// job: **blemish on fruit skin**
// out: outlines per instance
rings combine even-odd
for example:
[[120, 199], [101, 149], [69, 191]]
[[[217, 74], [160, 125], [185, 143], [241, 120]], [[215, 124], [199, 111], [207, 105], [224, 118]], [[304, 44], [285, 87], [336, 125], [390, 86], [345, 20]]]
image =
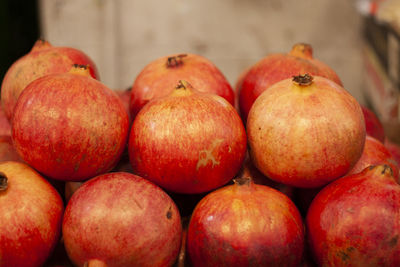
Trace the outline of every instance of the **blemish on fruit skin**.
[[389, 246], [391, 247], [395, 247], [397, 245], [399, 237], [398, 235], [394, 236], [389, 242]]
[[211, 162], [213, 167], [220, 164], [220, 162], [216, 160], [213, 154], [212, 153], [216, 148], [217, 146], [223, 142], [223, 139], [215, 139], [208, 149], [206, 149], [199, 151], [199, 158], [196, 167], [196, 171], [198, 171], [200, 167], [203, 167], [207, 165], [210, 160]]
[[169, 209], [166, 214], [167, 219], [171, 219], [172, 218], [172, 214], [171, 207], [169, 207]]

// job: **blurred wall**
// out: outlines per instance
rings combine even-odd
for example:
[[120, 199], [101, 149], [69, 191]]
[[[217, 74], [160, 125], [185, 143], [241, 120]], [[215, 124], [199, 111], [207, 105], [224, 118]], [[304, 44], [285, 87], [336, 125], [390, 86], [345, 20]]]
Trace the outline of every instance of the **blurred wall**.
[[101, 80], [113, 89], [130, 87], [136, 76], [145, 65], [156, 58], [170, 54], [188, 52], [200, 54], [208, 58], [217, 65], [233, 85], [241, 72], [268, 54], [278, 52], [288, 52], [295, 42], [304, 42], [311, 44], [314, 49], [314, 56], [331, 66], [340, 76], [346, 89], [350, 91], [359, 101], [363, 102], [361, 90], [362, 62], [360, 54], [361, 38], [361, 19], [351, 0], [305, 0], [301, 1], [291, 0], [282, 1], [278, 0], [166, 0], [162, 1], [150, 0], [40, 0], [41, 26], [43, 37], [54, 45], [75, 47], [84, 51], [96, 62], [100, 72]]

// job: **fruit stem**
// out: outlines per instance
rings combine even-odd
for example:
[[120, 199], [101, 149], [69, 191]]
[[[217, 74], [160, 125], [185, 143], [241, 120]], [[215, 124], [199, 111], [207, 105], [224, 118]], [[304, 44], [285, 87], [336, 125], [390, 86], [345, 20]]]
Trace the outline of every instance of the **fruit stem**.
[[296, 43], [292, 48], [292, 49], [289, 54], [296, 57], [307, 59], [313, 59], [313, 51], [311, 45], [304, 43]]
[[167, 58], [167, 64], [166, 62], [167, 68], [172, 68], [177, 67], [183, 65], [183, 60], [181, 59], [187, 56], [187, 54], [178, 54], [180, 55], [172, 56]]
[[306, 86], [311, 85], [313, 81], [313, 77], [307, 73], [303, 75], [301, 75], [293, 76], [293, 82], [294, 82], [301, 86]]
[[4, 173], [2, 172], [0, 172], [0, 192], [5, 191], [7, 190], [8, 186], [8, 179]]
[[240, 186], [242, 186], [247, 185], [245, 186], [250, 186], [252, 182], [252, 179], [249, 177], [246, 176], [242, 177], [238, 177], [233, 179], [234, 184]]

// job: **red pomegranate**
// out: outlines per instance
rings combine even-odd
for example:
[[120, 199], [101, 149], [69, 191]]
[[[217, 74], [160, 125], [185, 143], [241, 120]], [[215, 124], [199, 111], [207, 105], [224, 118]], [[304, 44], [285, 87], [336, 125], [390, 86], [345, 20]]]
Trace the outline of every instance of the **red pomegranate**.
[[232, 88], [221, 71], [208, 59], [196, 54], [177, 54], [159, 58], [149, 63], [139, 74], [136, 78], [131, 89], [130, 106], [130, 112], [133, 119], [141, 108], [148, 102], [153, 99], [165, 96], [171, 93], [179, 80], [187, 80], [193, 87], [202, 92], [207, 92], [216, 94], [224, 98], [234, 106], [234, 93]]
[[131, 88], [126, 88], [128, 89], [119, 89], [115, 90], [116, 93], [120, 98], [121, 99], [128, 114], [130, 119], [130, 123], [131, 123], [131, 119], [129, 107], [130, 98], [131, 92]]
[[235, 184], [226, 186], [210, 193], [198, 203], [190, 220], [187, 236], [187, 254], [193, 266], [205, 266], [210, 267], [219, 266], [298, 266], [302, 258], [304, 246], [304, 229], [301, 217], [293, 202], [284, 194], [267, 186], [254, 184], [250, 179], [240, 178], [235, 180]]
[[273, 85], [256, 100], [250, 111], [247, 123], [247, 132], [251, 158], [256, 167], [265, 175], [275, 181], [298, 187], [319, 187], [346, 174], [356, 164], [362, 153], [365, 140], [365, 125], [362, 112], [359, 103], [345, 89], [328, 79], [317, 76], [313, 77], [307, 74], [296, 76], [292, 79], [287, 79]]
[[33, 47], [30, 52], [13, 63], [8, 70], [3, 80], [1, 87], [1, 98], [2, 106], [6, 114], [7, 118], [11, 121], [12, 116], [18, 97], [28, 84], [38, 78], [50, 74], [61, 73], [65, 73], [69, 71], [73, 64], [86, 65], [90, 65], [90, 73], [93, 78], [100, 78], [96, 67], [93, 61], [83, 52], [77, 49], [69, 47], [64, 47], [52, 46], [48, 41], [38, 40]]
[[244, 159], [246, 151], [246, 135], [244, 127], [234, 107], [221, 97], [213, 94], [196, 91], [187, 81], [180, 81], [177, 87], [166, 97], [155, 99], [147, 104], [137, 115], [131, 128], [128, 146], [130, 159], [134, 172], [152, 181], [167, 190], [179, 193], [203, 193], [226, 184], [239, 170]]
[[16, 106], [12, 123], [12, 137], [16, 150], [23, 160], [40, 172], [51, 178], [66, 181], [76, 181], [83, 180], [108, 171], [112, 169], [118, 161], [126, 145], [129, 126], [128, 115], [119, 97], [110, 89], [98, 81], [90, 77], [88, 68], [81, 66], [74, 66], [69, 73], [47, 75], [34, 81], [28, 85], [19, 98]]
[[397, 179], [399, 178], [399, 167], [396, 161], [393, 157], [389, 150], [378, 140], [371, 136], [367, 135], [362, 155], [350, 172], [347, 175], [358, 173], [362, 171], [367, 167], [374, 165], [379, 165], [386, 164], [390, 166], [393, 172], [393, 176]]
[[311, 249], [319, 266], [400, 266], [400, 187], [393, 177], [392, 171], [388, 165], [378, 165], [366, 168], [363, 172], [341, 178], [328, 185], [314, 198], [309, 209], [306, 220], [308, 237]]
[[361, 107], [364, 117], [366, 128], [366, 134], [371, 136], [383, 143], [385, 140], [385, 134], [384, 129], [382, 124], [374, 112], [368, 108], [362, 105], [361, 106]]
[[37, 266], [42, 266], [50, 256], [59, 240], [61, 229], [62, 218], [64, 209], [62, 199], [54, 188], [42, 177], [35, 171], [26, 164], [12, 161], [8, 161], [0, 163], [0, 259], [0, 266], [24, 267]]
[[138, 266], [171, 266], [175, 261], [180, 250], [182, 228], [180, 215], [174, 203], [168, 195], [157, 186], [147, 180], [132, 174], [121, 172], [114, 172], [101, 175], [86, 181], [72, 196], [66, 207], [62, 228], [65, 248], [69, 257], [76, 266], [111, 266], [115, 267]]
[[273, 54], [269, 54], [254, 65], [250, 67], [246, 74], [238, 84], [240, 85], [239, 92], [239, 103], [240, 113], [244, 122], [246, 122], [251, 107], [259, 95], [276, 82], [301, 74], [308, 73], [315, 76], [321, 76], [332, 80], [340, 85], [343, 85], [336, 73], [328, 66], [324, 63], [314, 58], [313, 58], [311, 45], [302, 43], [298, 43], [293, 46], [291, 51], [286, 54], [279, 53]]

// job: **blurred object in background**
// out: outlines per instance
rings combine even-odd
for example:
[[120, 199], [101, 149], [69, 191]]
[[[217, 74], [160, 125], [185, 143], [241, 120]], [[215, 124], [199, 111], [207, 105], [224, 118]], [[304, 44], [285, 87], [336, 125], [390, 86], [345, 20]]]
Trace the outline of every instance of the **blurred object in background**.
[[378, 116], [384, 127], [387, 138], [393, 142], [400, 143], [400, 0], [384, 0], [379, 1], [373, 1], [375, 6], [372, 12], [364, 14], [363, 33], [364, 37], [363, 54], [364, 66], [365, 74], [363, 78], [364, 83], [363, 90], [367, 104]]
[[40, 31], [38, 9], [38, 2], [34, 0], [27, 1], [23, 0], [0, 0], [0, 30], [1, 34], [0, 45], [0, 82], [2, 81], [6, 72], [13, 62], [25, 54], [29, 52], [33, 45], [40, 35]]
[[311, 44], [315, 51], [315, 57], [332, 67], [338, 74], [347, 90], [361, 102], [363, 102], [361, 91], [362, 61], [361, 52], [361, 15], [357, 12], [353, 1], [343, 0], [306, 0], [302, 1], [292, 0], [205, 0], [201, 1], [189, 0], [142, 1], [138, 0], [125, 1], [119, 0], [39, 0], [43, 37], [54, 45], [75, 47], [87, 53], [96, 63], [99, 68], [101, 80], [111, 88], [125, 88], [131, 85], [141, 69], [156, 58], [177, 53], [194, 53], [208, 58], [224, 73], [229, 82], [233, 85], [243, 71], [270, 53], [283, 53], [290, 50], [295, 43], [302, 42]]

